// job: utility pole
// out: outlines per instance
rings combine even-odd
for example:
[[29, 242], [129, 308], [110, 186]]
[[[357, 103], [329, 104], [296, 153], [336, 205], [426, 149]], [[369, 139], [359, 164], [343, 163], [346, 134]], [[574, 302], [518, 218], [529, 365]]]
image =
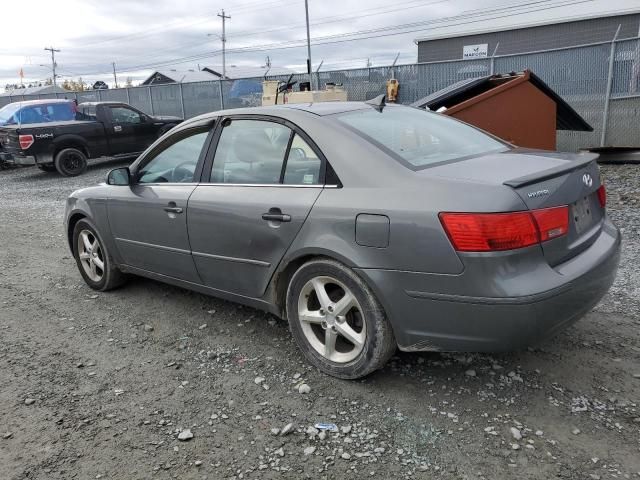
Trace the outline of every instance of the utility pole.
[[116, 90], [118, 87], [116, 71], [115, 62], [112, 62], [113, 69], [113, 73], [115, 86]]
[[307, 67], [311, 89], [314, 90], [313, 79], [311, 65], [311, 53], [310, 40], [309, 17], [308, 4], [308, 0], [305, 0], [306, 27], [307, 39], [307, 46], [308, 54], [307, 63]]
[[231, 16], [226, 16], [223, 8], [221, 14], [216, 15], [222, 19], [222, 38], [221, 36], [222, 44], [222, 78], [226, 80], [226, 56], [225, 52], [226, 36], [226, 19], [231, 19]]
[[56, 69], [57, 65], [55, 61], [55, 53], [60, 52], [60, 50], [52, 47], [51, 47], [46, 48], [45, 46], [44, 50], [46, 51], [50, 51], [51, 52], [52, 64], [53, 86], [57, 86], [56, 79]]

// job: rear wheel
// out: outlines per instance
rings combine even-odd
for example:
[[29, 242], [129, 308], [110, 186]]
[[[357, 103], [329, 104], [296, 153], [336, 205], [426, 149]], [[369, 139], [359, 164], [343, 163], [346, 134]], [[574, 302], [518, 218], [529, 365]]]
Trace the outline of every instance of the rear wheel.
[[41, 170], [45, 172], [55, 172], [56, 170], [56, 166], [53, 164], [37, 164], [37, 167]]
[[87, 157], [83, 152], [75, 148], [65, 148], [56, 154], [54, 163], [57, 171], [64, 176], [77, 176], [84, 172], [87, 168]]
[[362, 377], [382, 367], [396, 350], [396, 342], [391, 327], [381, 306], [368, 286], [349, 268], [335, 261], [320, 259], [305, 263], [292, 277], [287, 291], [287, 316], [294, 339], [307, 359], [320, 370], [337, 378], [352, 379]]
[[124, 283], [125, 277], [115, 264], [105, 244], [93, 224], [86, 219], [83, 219], [78, 221], [74, 228], [73, 237], [73, 251], [79, 271], [87, 284], [93, 289], [101, 291], [105, 291], [116, 288]]

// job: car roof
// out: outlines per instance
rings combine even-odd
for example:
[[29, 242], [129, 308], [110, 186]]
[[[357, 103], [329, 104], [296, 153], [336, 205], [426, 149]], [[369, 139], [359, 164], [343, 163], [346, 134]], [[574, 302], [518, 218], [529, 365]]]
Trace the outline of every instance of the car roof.
[[232, 115], [257, 115], [274, 116], [288, 119], [291, 115], [301, 112], [311, 114], [315, 116], [324, 116], [353, 111], [369, 109], [373, 107], [363, 102], [349, 101], [345, 102], [341, 101], [330, 102], [308, 103], [252, 107], [221, 110], [205, 113], [187, 120], [180, 127], [187, 127], [195, 123], [208, 121], [218, 117]]
[[73, 101], [74, 100], [66, 99], [39, 99], [37, 100], [30, 100], [14, 102], [11, 103], [18, 104], [19, 104], [23, 106], [36, 105], [46, 104], [59, 103], [68, 103]]
[[109, 105], [126, 105], [131, 106], [126, 103], [127, 102], [111, 101], [96, 101], [92, 102], [82, 102], [78, 105], [88, 106]]

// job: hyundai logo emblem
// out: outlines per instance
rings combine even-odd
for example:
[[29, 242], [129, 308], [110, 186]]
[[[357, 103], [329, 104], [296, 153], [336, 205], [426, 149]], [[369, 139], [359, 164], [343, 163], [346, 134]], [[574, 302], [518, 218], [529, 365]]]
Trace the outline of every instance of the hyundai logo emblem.
[[590, 174], [586, 173], [582, 176], [582, 181], [585, 186], [587, 187], [591, 187], [593, 184], [593, 180]]

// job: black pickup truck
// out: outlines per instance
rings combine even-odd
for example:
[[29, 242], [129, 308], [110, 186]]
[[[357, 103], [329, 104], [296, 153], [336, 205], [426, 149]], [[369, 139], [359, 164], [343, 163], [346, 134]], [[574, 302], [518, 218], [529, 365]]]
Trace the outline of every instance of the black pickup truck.
[[23, 125], [8, 125], [0, 127], [0, 163], [23, 165], [36, 165], [43, 171], [56, 171], [65, 176], [77, 176], [87, 169], [87, 160], [102, 157], [133, 157], [143, 151], [160, 136], [184, 120], [178, 117], [148, 115], [126, 104], [117, 102], [90, 102], [78, 104], [75, 119], [64, 121], [48, 121]]

